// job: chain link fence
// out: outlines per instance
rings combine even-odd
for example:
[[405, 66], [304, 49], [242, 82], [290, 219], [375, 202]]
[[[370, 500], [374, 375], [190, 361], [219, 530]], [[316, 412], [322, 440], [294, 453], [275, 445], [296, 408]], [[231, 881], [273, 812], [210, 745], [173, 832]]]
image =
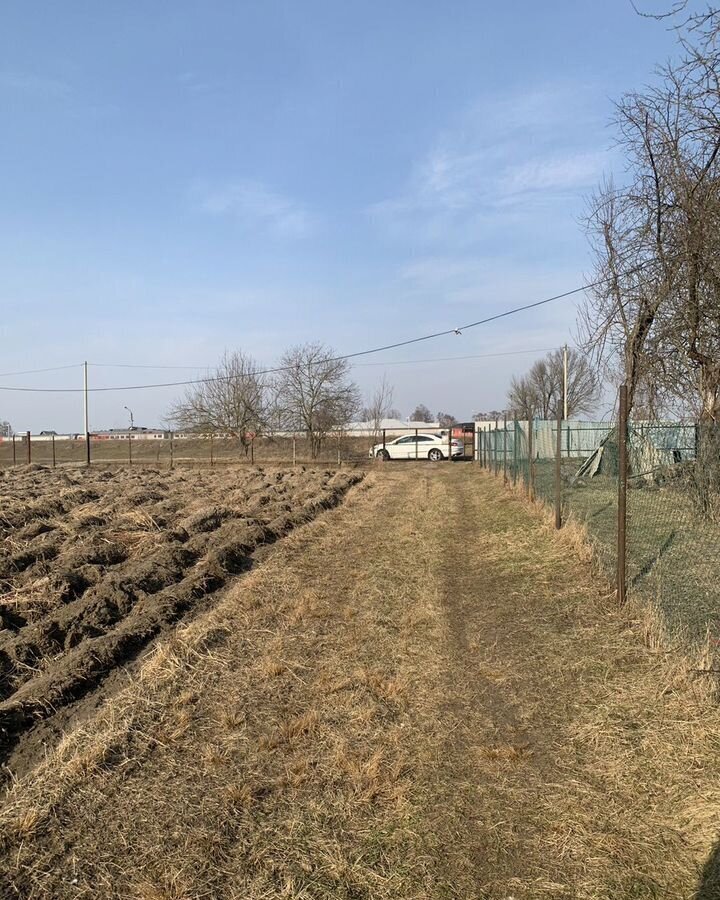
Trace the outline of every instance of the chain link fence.
[[557, 526], [570, 520], [582, 524], [591, 543], [600, 573], [615, 587], [621, 600], [626, 591], [645, 600], [655, 610], [666, 634], [696, 648], [716, 650], [720, 645], [720, 425], [653, 421], [560, 422], [543, 420], [525, 421], [512, 420], [480, 426], [476, 456], [482, 466], [524, 491], [529, 497], [554, 509]]
[[[401, 458], [427, 460], [430, 444], [422, 443], [431, 434], [437, 438], [437, 446], [444, 457], [473, 459], [473, 423], [443, 429], [429, 428], [425, 434], [420, 428], [369, 431], [335, 430], [326, 433], [317, 447], [305, 434], [260, 435], [240, 441], [239, 436], [215, 433], [201, 434], [180, 434], [170, 431], [132, 434], [91, 433], [88, 442], [84, 435], [47, 434], [33, 435], [27, 432], [0, 439], [0, 468], [33, 464], [48, 466], [102, 464], [171, 466], [175, 465], [274, 464], [279, 465], [300, 464], [357, 465], [384, 456], [384, 448], [402, 439], [406, 452]], [[391, 458], [399, 458], [393, 449]]]

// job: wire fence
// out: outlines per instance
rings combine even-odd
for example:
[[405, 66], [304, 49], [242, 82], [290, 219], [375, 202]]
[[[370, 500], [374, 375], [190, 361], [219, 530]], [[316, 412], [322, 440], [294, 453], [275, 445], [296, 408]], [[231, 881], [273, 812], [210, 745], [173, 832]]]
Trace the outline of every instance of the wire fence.
[[433, 459], [439, 452], [443, 458], [474, 457], [474, 423], [446, 429], [430, 429], [426, 432], [418, 428], [369, 431], [334, 430], [326, 433], [318, 443], [304, 434], [258, 435], [241, 440], [239, 436], [222, 433], [182, 434], [174, 432], [99, 434], [81, 435], [31, 434], [27, 432], [0, 439], [0, 468], [33, 464], [44, 466], [113, 464], [171, 466], [177, 465], [278, 464], [362, 464], [374, 459]]
[[627, 595], [635, 595], [650, 603], [665, 634], [696, 648], [716, 650], [720, 645], [720, 425], [653, 421], [564, 422], [537, 420], [494, 424], [478, 435], [477, 459], [487, 469], [554, 510], [557, 527], [570, 520], [583, 524], [591, 543], [600, 572], [616, 590], [621, 601]]

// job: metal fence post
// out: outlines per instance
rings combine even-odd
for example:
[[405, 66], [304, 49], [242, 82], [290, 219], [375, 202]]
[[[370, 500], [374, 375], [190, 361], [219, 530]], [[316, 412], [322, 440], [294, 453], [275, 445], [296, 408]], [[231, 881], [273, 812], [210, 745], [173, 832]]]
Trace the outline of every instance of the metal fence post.
[[382, 448], [384, 452], [386, 448], [386, 429], [382, 429]]
[[254, 435], [251, 439], [250, 446], [250, 452], [251, 464], [254, 464]]
[[212, 468], [214, 465], [214, 437], [212, 432], [210, 435], [210, 463]]
[[16, 453], [16, 437], [14, 433], [12, 436], [12, 444], [13, 462], [13, 466], [16, 466], [17, 462]]
[[624, 604], [626, 600], [626, 556], [627, 534], [627, 478], [628, 474], [627, 453], [628, 421], [628, 390], [627, 385], [623, 384], [620, 389], [619, 404], [618, 439], [618, 510], [617, 533], [617, 595], [619, 604]]
[[505, 412], [503, 423], [503, 482], [506, 486], [508, 482], [507, 471], [507, 415]]
[[417, 462], [418, 456], [418, 430], [416, 427], [415, 432], [415, 458]]
[[174, 432], [170, 431], [169, 436], [170, 464], [170, 468], [173, 469], [174, 467], [174, 446], [173, 433]]
[[556, 444], [555, 471], [555, 528], [559, 530], [562, 526], [562, 497], [561, 474], [562, 434], [562, 412], [558, 406]]
[[528, 496], [531, 501], [534, 501], [535, 497], [534, 490], [534, 477], [533, 454], [534, 450], [533, 445], [533, 426], [534, 422], [531, 416], [528, 419]]
[[499, 435], [500, 432], [498, 420], [496, 420], [495, 437], [495, 476], [498, 477], [500, 472]]
[[452, 461], [452, 425], [448, 425], [448, 461]]
[[292, 458], [293, 466], [297, 465], [296, 464], [296, 437], [297, 436], [293, 435], [292, 442]]
[[132, 438], [129, 434], [128, 437], [128, 457], [129, 465], [132, 465]]
[[518, 423], [515, 417], [513, 419], [513, 451], [512, 474], [512, 479], [513, 487], [515, 487], [517, 483], [518, 453]]
[[31, 464], [32, 457], [31, 444], [31, 432], [27, 430], [26, 435], [27, 446], [26, 449], [26, 460], [28, 465]]
[[90, 432], [88, 431], [85, 436], [86, 448], [86, 465], [89, 467], [91, 464], [91, 443]]
[[52, 467], [55, 468], [56, 466], [56, 458], [55, 437], [54, 433], [51, 437], [52, 451]]

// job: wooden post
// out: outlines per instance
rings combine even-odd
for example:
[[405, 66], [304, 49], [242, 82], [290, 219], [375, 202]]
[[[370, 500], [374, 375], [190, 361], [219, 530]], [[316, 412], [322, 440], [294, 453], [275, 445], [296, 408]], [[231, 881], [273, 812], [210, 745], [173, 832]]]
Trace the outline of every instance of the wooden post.
[[562, 413], [558, 408], [557, 422], [555, 472], [555, 528], [559, 530], [562, 525], [562, 494], [561, 471], [562, 437]]
[[32, 459], [31, 444], [31, 432], [28, 430], [26, 433], [26, 439], [27, 443], [26, 452], [26, 460], [28, 465], [31, 464]]
[[626, 383], [620, 387], [619, 403], [618, 440], [618, 510], [617, 533], [617, 594], [619, 605], [625, 604], [626, 599], [626, 555], [627, 533], [627, 478], [628, 474], [627, 453], [628, 413], [628, 389]]
[[52, 449], [52, 467], [55, 468], [56, 466], [56, 458], [55, 437], [54, 433], [51, 437]]
[[513, 486], [516, 486], [517, 480], [517, 470], [518, 448], [518, 425], [517, 420], [515, 417], [513, 420], [513, 465], [512, 480]]

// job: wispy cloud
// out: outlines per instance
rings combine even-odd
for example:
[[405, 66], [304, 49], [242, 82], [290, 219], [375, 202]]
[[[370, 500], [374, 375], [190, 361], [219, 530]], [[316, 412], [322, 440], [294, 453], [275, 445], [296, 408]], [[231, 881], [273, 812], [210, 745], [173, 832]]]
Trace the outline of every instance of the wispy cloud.
[[190, 94], [195, 95], [202, 95], [210, 93], [218, 88], [218, 83], [204, 78], [195, 71], [189, 70], [180, 74], [177, 79], [180, 86]]
[[414, 163], [406, 183], [396, 195], [373, 204], [368, 211], [372, 219], [394, 236], [432, 242], [443, 235], [467, 243], [501, 227], [513, 227], [519, 215], [526, 218], [528, 209], [577, 196], [597, 182], [611, 157], [598, 146], [602, 138], [602, 123], [588, 119], [583, 107], [583, 90], [556, 86], [485, 101], [472, 106], [454, 125], [438, 136], [432, 147]]
[[271, 189], [259, 181], [244, 179], [212, 185], [204, 184], [195, 186], [193, 193], [200, 210], [207, 214], [230, 216], [249, 227], [260, 228], [278, 237], [299, 239], [310, 236], [314, 232], [316, 224], [313, 216], [297, 201]]
[[70, 85], [59, 79], [51, 78], [25, 72], [9, 71], [2, 71], [0, 75], [0, 91], [8, 93], [15, 93], [38, 98], [61, 99], [70, 95], [71, 91]]

